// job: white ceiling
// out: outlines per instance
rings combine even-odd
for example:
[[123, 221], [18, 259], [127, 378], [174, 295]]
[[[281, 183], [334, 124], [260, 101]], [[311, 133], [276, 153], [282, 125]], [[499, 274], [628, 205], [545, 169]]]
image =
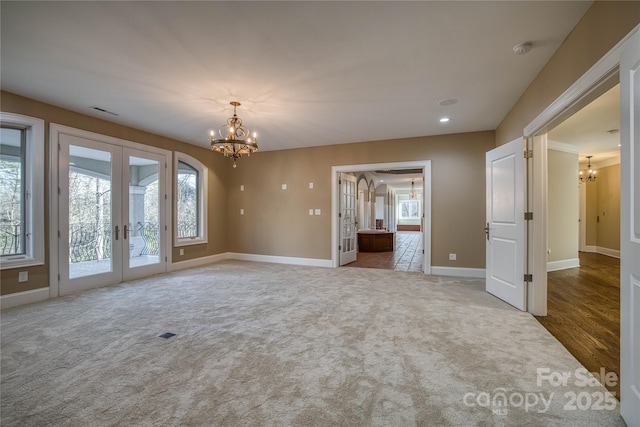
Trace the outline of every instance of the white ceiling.
[[620, 141], [619, 129], [620, 125], [620, 92], [619, 83], [612, 88], [548, 132], [548, 140], [573, 145], [579, 152], [581, 166], [587, 164], [586, 156], [593, 156], [592, 163], [602, 162], [619, 158], [620, 152], [618, 145]]
[[[494, 129], [589, 7], [591, 1], [425, 2], [241, 2], [19, 2], [1, 1], [1, 89], [87, 114], [207, 147], [209, 130], [220, 127], [233, 112], [228, 101], [241, 101], [238, 114], [251, 130], [259, 133], [261, 150], [268, 150]], [[527, 55], [514, 55], [513, 45], [531, 41], [534, 47]], [[454, 105], [441, 107], [439, 100], [458, 99]], [[95, 106], [114, 112], [117, 116], [91, 109]], [[445, 115], [452, 119], [445, 125], [437, 120]]]

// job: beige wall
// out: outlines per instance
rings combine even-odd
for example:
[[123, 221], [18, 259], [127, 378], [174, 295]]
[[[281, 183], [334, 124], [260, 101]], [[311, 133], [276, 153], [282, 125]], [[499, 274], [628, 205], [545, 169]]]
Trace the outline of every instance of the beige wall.
[[578, 154], [549, 149], [548, 154], [548, 247], [550, 251], [548, 258], [548, 262], [574, 259], [578, 258], [579, 234], [579, 192], [577, 176], [578, 176]]
[[597, 198], [598, 188], [596, 182], [587, 182], [580, 185], [586, 185], [586, 233], [585, 244], [588, 246], [597, 246], [597, 211], [598, 213]]
[[[331, 167], [342, 165], [427, 160], [432, 160], [432, 265], [477, 268], [484, 268], [485, 262], [484, 220], [485, 216], [485, 153], [495, 145], [494, 132], [483, 132], [380, 141], [265, 152], [240, 160], [237, 168], [229, 173], [228, 226], [229, 250], [233, 252], [331, 260]], [[321, 216], [308, 216], [309, 209], [321, 209]], [[457, 261], [448, 261], [448, 253], [457, 253]], [[289, 189], [282, 191], [281, 185], [286, 183]], [[309, 190], [309, 182], [314, 182], [314, 188]], [[240, 216], [240, 209], [244, 209], [245, 214]], [[245, 191], [240, 191], [240, 185], [244, 185]]]
[[[135, 142], [157, 147], [172, 151], [180, 151], [197, 158], [209, 167], [209, 239], [209, 244], [183, 247], [186, 255], [179, 257], [177, 248], [173, 250], [173, 258], [174, 262], [227, 252], [226, 241], [227, 234], [226, 225], [226, 174], [228, 162], [208, 150], [168, 138], [123, 126], [60, 108], [3, 91], [0, 95], [0, 111], [21, 114], [45, 120], [45, 159], [49, 158], [48, 150], [49, 124], [55, 123]], [[47, 191], [45, 199], [45, 265], [41, 266], [4, 270], [0, 271], [0, 295], [25, 291], [49, 286], [49, 244], [48, 239], [49, 203]], [[29, 282], [18, 283], [18, 271], [29, 271]], [[51, 173], [48, 169], [48, 159], [45, 163], [45, 189], [48, 189]]]
[[588, 204], [587, 227], [588, 231], [587, 238], [587, 245], [618, 251], [620, 250], [620, 164], [597, 169], [597, 178], [596, 183], [587, 183], [587, 200]]
[[567, 89], [636, 26], [640, 23], [640, 1], [596, 1], [551, 58], [496, 129], [496, 146], [501, 145], [522, 136], [524, 128]]

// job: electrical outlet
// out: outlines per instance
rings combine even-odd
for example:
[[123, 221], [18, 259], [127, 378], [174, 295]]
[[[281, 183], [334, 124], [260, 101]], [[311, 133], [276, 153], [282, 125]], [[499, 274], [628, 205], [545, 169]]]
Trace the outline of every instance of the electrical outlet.
[[182, 247], [179, 251], [180, 256], [183, 256], [184, 254], [184, 250]]
[[314, 188], [314, 184], [313, 182], [309, 182], [309, 189], [313, 189]]
[[18, 277], [18, 282], [27, 282], [28, 280], [28, 271], [22, 271], [24, 272], [19, 272]]
[[287, 190], [287, 184], [282, 184], [281, 188], [283, 189], [281, 190]]
[[458, 256], [454, 253], [450, 253], [449, 256], [449, 260], [451, 261], [455, 261], [457, 257]]
[[240, 187], [240, 191], [244, 191], [244, 185], [241, 185]]

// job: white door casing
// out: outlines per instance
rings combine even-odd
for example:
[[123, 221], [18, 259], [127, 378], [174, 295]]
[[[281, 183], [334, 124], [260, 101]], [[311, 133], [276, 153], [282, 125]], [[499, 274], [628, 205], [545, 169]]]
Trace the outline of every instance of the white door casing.
[[357, 256], [357, 197], [357, 190], [356, 177], [348, 174], [341, 173], [339, 178], [340, 194], [340, 266], [356, 261]]
[[620, 314], [620, 345], [621, 403], [620, 412], [628, 426], [640, 426], [640, 31], [636, 31], [626, 44], [620, 62], [621, 160], [621, 269], [620, 291], [621, 295]]
[[486, 291], [521, 310], [526, 310], [526, 293], [524, 281], [525, 253], [525, 222], [524, 218], [525, 194], [525, 164], [523, 139], [518, 139], [486, 152]]

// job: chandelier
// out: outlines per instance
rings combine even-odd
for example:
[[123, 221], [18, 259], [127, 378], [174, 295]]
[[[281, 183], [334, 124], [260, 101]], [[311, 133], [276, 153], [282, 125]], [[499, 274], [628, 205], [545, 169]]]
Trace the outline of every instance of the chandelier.
[[415, 185], [413, 180], [412, 179], [411, 188], [411, 189], [409, 193], [409, 197], [412, 199], [415, 199], [416, 197]]
[[593, 156], [585, 156], [588, 160], [588, 176], [584, 176], [583, 171], [579, 171], [579, 178], [580, 182], [594, 182], [596, 179], [596, 171], [592, 169], [591, 165], [590, 160]]
[[227, 119], [227, 123], [220, 128], [217, 137], [215, 131], [211, 131], [210, 141], [212, 150], [222, 153], [226, 157], [231, 157], [233, 160], [233, 167], [236, 168], [236, 160], [245, 154], [249, 157], [251, 153], [258, 151], [258, 142], [257, 135], [254, 131], [252, 138], [248, 129], [243, 126], [243, 121], [236, 115], [236, 108], [241, 105], [240, 102], [234, 101], [229, 103], [232, 105], [234, 110], [233, 117]]

